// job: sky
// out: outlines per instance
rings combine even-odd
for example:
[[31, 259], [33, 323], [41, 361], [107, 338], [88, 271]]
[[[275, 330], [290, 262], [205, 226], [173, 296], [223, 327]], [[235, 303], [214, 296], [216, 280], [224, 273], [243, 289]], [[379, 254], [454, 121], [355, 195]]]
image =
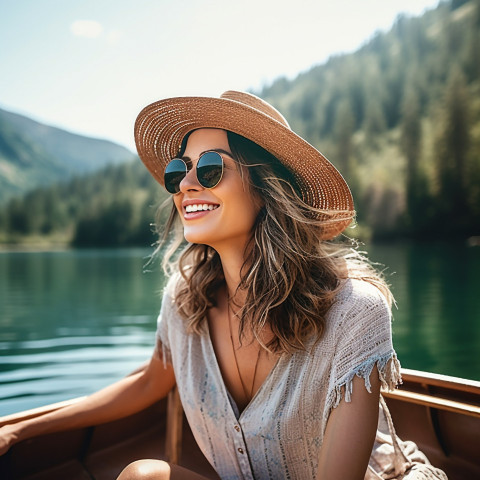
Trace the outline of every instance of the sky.
[[418, 15], [438, 5], [438, 0], [129, 0], [0, 0], [0, 108], [29, 116], [36, 120], [80, 134], [111, 140], [134, 151], [133, 127], [136, 116], [145, 105], [162, 98], [188, 95], [217, 96], [226, 90], [259, 90], [281, 76], [293, 78], [300, 73], [325, 62], [330, 56], [355, 51], [378, 31], [387, 31], [393, 24], [398, 14]]

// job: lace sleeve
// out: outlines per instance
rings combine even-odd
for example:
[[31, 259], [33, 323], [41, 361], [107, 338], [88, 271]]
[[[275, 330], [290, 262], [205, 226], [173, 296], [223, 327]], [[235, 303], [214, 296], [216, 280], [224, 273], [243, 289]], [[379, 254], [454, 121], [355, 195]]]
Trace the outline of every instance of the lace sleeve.
[[328, 410], [337, 407], [344, 394], [345, 401], [351, 401], [354, 376], [364, 379], [366, 389], [371, 392], [370, 375], [376, 364], [382, 387], [392, 389], [401, 382], [400, 367], [392, 344], [391, 321], [391, 310], [386, 300], [379, 290], [372, 285], [362, 281], [352, 281], [353, 287], [347, 296], [340, 301], [339, 310], [343, 310], [342, 321], [338, 324], [337, 343], [333, 360], [329, 389], [327, 400]]

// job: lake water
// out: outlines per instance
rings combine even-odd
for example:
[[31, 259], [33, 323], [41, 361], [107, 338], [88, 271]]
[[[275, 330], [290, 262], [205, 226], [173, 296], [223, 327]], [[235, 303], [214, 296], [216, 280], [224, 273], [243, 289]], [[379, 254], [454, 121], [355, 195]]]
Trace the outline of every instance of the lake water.
[[[156, 318], [160, 305], [160, 296], [163, 280], [158, 264], [144, 268], [150, 251], [139, 249], [91, 250], [51, 252], [0, 252], [0, 415], [6, 414], [88, 394], [126, 375], [148, 359], [153, 349]], [[371, 259], [389, 267], [386, 273], [397, 301], [393, 322], [394, 344], [401, 362], [404, 367], [480, 380], [480, 248], [460, 245], [407, 245], [376, 245], [368, 248]]]

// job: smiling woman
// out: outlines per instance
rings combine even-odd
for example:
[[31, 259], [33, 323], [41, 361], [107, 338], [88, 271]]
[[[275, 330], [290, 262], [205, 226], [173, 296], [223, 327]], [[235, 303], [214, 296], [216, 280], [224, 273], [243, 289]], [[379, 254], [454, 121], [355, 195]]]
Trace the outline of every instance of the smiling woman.
[[[174, 272], [166, 287], [157, 326], [156, 347], [148, 364], [132, 375], [74, 405], [40, 417], [0, 429], [0, 453], [19, 440], [44, 433], [109, 421], [141, 410], [166, 395], [176, 382], [187, 421], [201, 450], [221, 479], [313, 478], [332, 479], [382, 478], [378, 453], [374, 448], [380, 405], [380, 387], [393, 389], [400, 380], [400, 368], [391, 340], [391, 293], [382, 278], [356, 250], [333, 241], [350, 223], [354, 215], [353, 199], [347, 184], [335, 167], [317, 150], [293, 132], [279, 111], [251, 94], [228, 91], [219, 98], [187, 97], [162, 100], [146, 107], [137, 118], [135, 135], [139, 156], [156, 180], [171, 193], [172, 210], [165, 230], [178, 232], [165, 256], [165, 269]], [[158, 460], [144, 460], [128, 465], [118, 479], [202, 478], [196, 474]], [[428, 478], [446, 478], [420, 454], [414, 464], [401, 455], [392, 462], [398, 475], [410, 469], [419, 480], [419, 458]], [[388, 438], [379, 434], [376, 442]]]

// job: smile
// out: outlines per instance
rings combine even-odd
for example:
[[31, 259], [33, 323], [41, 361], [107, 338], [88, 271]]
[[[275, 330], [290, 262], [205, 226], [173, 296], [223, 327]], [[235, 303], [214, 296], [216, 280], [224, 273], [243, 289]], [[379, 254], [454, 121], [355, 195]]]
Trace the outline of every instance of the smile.
[[187, 205], [185, 208], [186, 213], [189, 213], [201, 211], [210, 211], [215, 209], [219, 207], [219, 205], [209, 204], [190, 204], [192, 205]]

